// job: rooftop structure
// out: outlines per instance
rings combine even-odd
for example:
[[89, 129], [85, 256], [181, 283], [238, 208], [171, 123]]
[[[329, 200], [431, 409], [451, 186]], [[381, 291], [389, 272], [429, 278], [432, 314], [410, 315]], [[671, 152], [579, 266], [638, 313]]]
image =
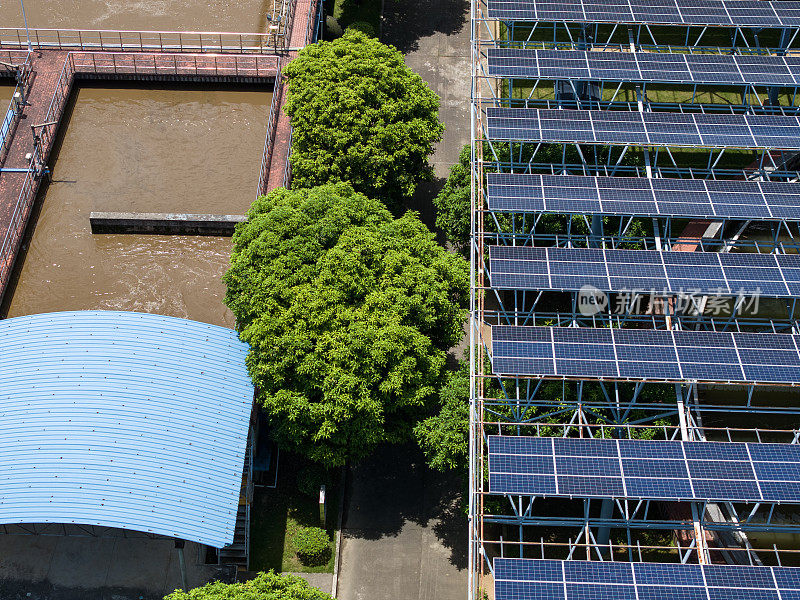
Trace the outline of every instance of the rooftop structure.
[[182, 319], [140, 313], [88, 311], [33, 315], [0, 321], [0, 463], [3, 476], [0, 486], [0, 523], [63, 523], [129, 529], [187, 540], [221, 548], [233, 542], [254, 391], [244, 364], [248, 348], [232, 330]]

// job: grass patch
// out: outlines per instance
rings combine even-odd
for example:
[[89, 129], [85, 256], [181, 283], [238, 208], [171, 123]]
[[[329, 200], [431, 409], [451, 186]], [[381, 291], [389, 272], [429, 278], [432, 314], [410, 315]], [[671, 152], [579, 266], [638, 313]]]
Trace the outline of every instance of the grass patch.
[[335, 0], [332, 15], [335, 20], [343, 32], [351, 24], [359, 22], [365, 22], [372, 26], [375, 32], [376, 36], [380, 34], [380, 26], [382, 7], [382, 0]]
[[311, 567], [302, 564], [296, 554], [295, 538], [302, 527], [320, 526], [318, 497], [302, 494], [297, 488], [296, 475], [305, 462], [299, 457], [282, 452], [278, 483], [276, 489], [256, 488], [251, 515], [251, 550], [250, 569], [256, 571], [273, 569], [279, 571], [332, 573], [334, 560], [333, 542], [337, 523], [339, 494], [337, 473], [326, 487], [327, 509], [327, 532], [331, 540], [331, 553], [327, 564]]

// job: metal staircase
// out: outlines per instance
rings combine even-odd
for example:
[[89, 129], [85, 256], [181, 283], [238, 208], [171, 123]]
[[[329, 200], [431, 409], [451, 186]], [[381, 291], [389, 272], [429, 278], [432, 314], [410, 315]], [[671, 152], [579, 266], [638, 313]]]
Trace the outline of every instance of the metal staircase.
[[237, 572], [249, 571], [250, 525], [251, 505], [253, 498], [254, 483], [253, 479], [254, 431], [251, 423], [245, 457], [242, 478], [242, 482], [233, 543], [219, 550], [218, 557], [219, 564], [236, 566]]

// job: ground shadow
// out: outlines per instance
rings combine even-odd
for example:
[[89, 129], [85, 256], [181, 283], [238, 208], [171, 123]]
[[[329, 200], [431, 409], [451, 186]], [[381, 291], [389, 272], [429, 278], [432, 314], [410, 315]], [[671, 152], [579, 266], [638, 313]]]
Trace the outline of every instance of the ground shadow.
[[419, 214], [421, 221], [432, 231], [436, 234], [438, 243], [442, 245], [446, 244], [446, 239], [443, 233], [436, 228], [436, 208], [433, 201], [445, 185], [446, 178], [435, 178], [428, 181], [423, 181], [418, 184], [412, 197], [407, 200], [403, 203], [402, 211], [410, 210], [415, 211]]
[[414, 443], [397, 446], [381, 446], [373, 455], [351, 468], [349, 473], [343, 523], [343, 533], [349, 538], [372, 540], [398, 536], [407, 522], [430, 528], [440, 543], [451, 552], [450, 563], [461, 569], [466, 568], [467, 516], [463, 509], [462, 497], [465, 487], [462, 478], [457, 475], [436, 472], [427, 467], [422, 453]]
[[381, 41], [396, 47], [404, 54], [419, 50], [419, 39], [439, 33], [449, 36], [459, 34], [467, 25], [469, 4], [469, 0], [385, 0], [382, 21]]

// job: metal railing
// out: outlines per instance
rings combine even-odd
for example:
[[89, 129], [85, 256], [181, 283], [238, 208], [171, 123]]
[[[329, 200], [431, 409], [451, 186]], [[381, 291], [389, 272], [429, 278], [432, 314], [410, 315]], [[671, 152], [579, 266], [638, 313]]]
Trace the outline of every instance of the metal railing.
[[271, 100], [267, 124], [267, 129], [261, 164], [256, 196], [265, 195], [269, 176], [269, 169], [271, 162], [272, 150], [272, 146], [274, 142], [274, 136], [279, 116], [277, 113], [280, 105], [280, 98], [282, 91], [280, 80], [281, 68], [280, 61], [278, 61], [277, 71], [273, 93]]
[[[273, 52], [285, 48], [289, 14], [276, 15], [265, 33], [206, 32], [186, 31], [83, 30], [77, 29], [29, 29], [31, 44], [38, 49], [101, 51], [180, 52], [215, 52], [258, 53]], [[0, 47], [27, 48], [26, 32], [24, 28], [0, 28]], [[280, 8], [288, 12], [290, 3], [284, 1]]]
[[[11, 142], [11, 134], [22, 113], [22, 108], [15, 99], [18, 93], [23, 100], [26, 96], [28, 83], [31, 71], [30, 60], [30, 54], [27, 54], [24, 63], [16, 67], [16, 86], [4, 118], [0, 127], [0, 165]], [[2, 61], [9, 65], [13, 64], [13, 59], [10, 55], [8, 62]]]
[[[60, 75], [56, 83], [54, 93], [43, 121], [42, 124], [33, 124], [34, 129], [38, 129], [38, 133], [40, 141], [40, 148], [45, 149], [49, 149], [52, 145], [61, 115], [69, 97], [74, 77], [75, 71], [72, 54], [68, 54]], [[42, 165], [46, 160], [47, 156], [41, 156]]]
[[264, 78], [278, 77], [280, 70], [280, 57], [275, 55], [196, 54], [169, 54], [151, 53], [147, 54], [127, 53], [90, 53], [74, 52], [69, 55], [73, 72], [77, 75], [95, 74], [108, 76], [115, 75], [184, 75], [206, 77], [214, 76]]
[[24, 218], [35, 196], [35, 173], [32, 166], [26, 174], [17, 202], [12, 213], [6, 233], [0, 245], [0, 297], [2, 297], [11, 274], [16, 249], [24, 233]]
[[311, 0], [307, 17], [307, 29], [304, 42], [304, 46], [315, 42], [317, 37], [318, 19], [315, 17], [319, 14], [314, 10], [318, 8], [319, 0]]
[[285, 158], [284, 171], [283, 177], [282, 186], [288, 189], [291, 186], [289, 186], [291, 178], [291, 165], [290, 161], [292, 149], [293, 132], [290, 126], [289, 141]]

